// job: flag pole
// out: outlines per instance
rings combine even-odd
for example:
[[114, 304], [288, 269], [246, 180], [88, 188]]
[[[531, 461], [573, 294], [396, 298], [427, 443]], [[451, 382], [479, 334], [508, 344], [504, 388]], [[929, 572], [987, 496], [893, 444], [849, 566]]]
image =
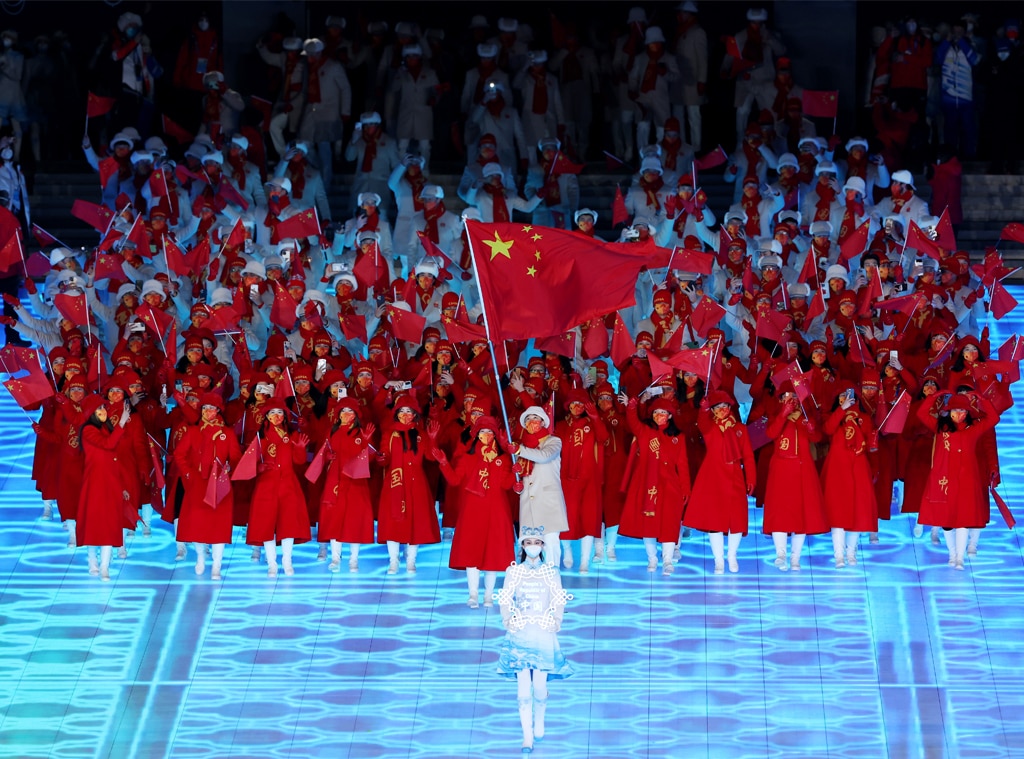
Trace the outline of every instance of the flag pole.
[[[507, 437], [511, 440], [512, 434], [507, 411], [503, 394], [500, 387], [500, 373], [492, 339], [486, 305], [479, 274], [474, 279], [475, 280], [480, 302], [485, 332], [492, 361], [492, 365], [495, 375], [495, 379], [498, 384], [498, 394], [501, 411]], [[476, 260], [472, 239], [472, 235], [467, 233], [466, 238], [475, 272], [479, 273], [480, 269]], [[467, 220], [466, 225], [480, 223], [484, 223]], [[516, 456], [512, 454], [513, 462], [517, 461]]]

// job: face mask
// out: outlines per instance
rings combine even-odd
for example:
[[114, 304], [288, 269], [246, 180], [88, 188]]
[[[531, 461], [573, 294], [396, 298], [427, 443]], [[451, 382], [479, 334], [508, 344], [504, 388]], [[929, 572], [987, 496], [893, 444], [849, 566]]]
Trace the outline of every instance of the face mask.
[[914, 22], [910, 22], [906, 24], [906, 29], [909, 34], [914, 34], [917, 30], [917, 24]]
[[0, 153], [0, 157], [4, 160], [11, 160], [13, 156], [13, 151], [9, 148], [4, 148]]
[[997, 57], [1002, 61], [1006, 61], [1010, 56], [1009, 51], [997, 51]]
[[198, 22], [198, 28], [202, 31], [207, 31], [209, 28], [209, 22], [205, 19]]
[[524, 546], [524, 551], [528, 557], [533, 558], [537, 558], [540, 554], [542, 550], [543, 546], [533, 545]]
[[126, 37], [129, 39], [133, 39], [138, 33], [138, 29], [135, 27], [129, 27], [125, 32]]
[[3, 40], [3, 44], [5, 48], [9, 48], [12, 46], [13, 42], [10, 38], [4, 38]]

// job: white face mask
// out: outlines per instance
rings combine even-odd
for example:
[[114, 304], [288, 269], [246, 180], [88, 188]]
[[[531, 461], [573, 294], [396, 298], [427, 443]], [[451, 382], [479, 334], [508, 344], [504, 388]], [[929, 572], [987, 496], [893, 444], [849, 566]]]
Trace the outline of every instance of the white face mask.
[[13, 41], [9, 38], [4, 38], [3, 41], [3, 45], [5, 48], [9, 48], [13, 46]]
[[909, 34], [914, 34], [917, 30], [917, 26], [916, 22], [908, 22], [906, 25], [906, 29]]
[[533, 558], [537, 558], [540, 554], [543, 547], [538, 545], [529, 545], [524, 547], [524, 551], [528, 557]]
[[202, 31], [207, 31], [209, 28], [209, 22], [204, 19], [198, 22], [198, 28]]
[[1002, 61], [1007, 60], [1010, 56], [1010, 51], [998, 51], [996, 56]]
[[13, 151], [9, 148], [4, 148], [0, 153], [0, 157], [4, 160], [11, 160], [13, 156]]

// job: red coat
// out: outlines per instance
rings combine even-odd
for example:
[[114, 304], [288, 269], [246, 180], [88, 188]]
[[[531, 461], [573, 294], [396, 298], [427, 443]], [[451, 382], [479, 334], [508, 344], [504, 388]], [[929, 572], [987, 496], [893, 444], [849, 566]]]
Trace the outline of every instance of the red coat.
[[241, 456], [240, 446], [232, 430], [222, 424], [202, 423], [189, 427], [174, 450], [174, 458], [184, 484], [184, 495], [177, 530], [177, 541], [216, 544], [230, 543], [233, 529], [233, 497], [230, 489], [216, 507], [211, 507], [206, 501], [208, 482], [216, 471], [222, 471], [225, 463], [233, 470]]
[[223, 64], [216, 32], [211, 28], [203, 31], [194, 26], [179, 50], [172, 82], [176, 88], [204, 92], [203, 77], [207, 71], [223, 71]]
[[360, 428], [340, 427], [331, 435], [330, 446], [333, 456], [324, 479], [318, 531], [318, 541], [323, 542], [330, 540], [362, 544], [372, 543], [374, 539], [374, 520], [368, 478], [358, 479], [350, 477], [342, 470], [367, 449], [371, 441]]
[[[746, 426], [731, 417], [723, 424], [715, 420], [710, 410], [703, 410], [698, 419], [707, 452], [696, 478], [690, 498], [683, 517], [683, 525], [706, 532], [720, 532], [747, 535], [748, 519], [747, 483], [756, 483], [757, 477], [754, 455]], [[727, 436], [735, 440], [736, 446], [727, 440]]]
[[628, 426], [627, 420], [620, 406], [616, 405], [610, 412], [602, 412], [602, 419], [609, 433], [604, 452], [604, 485], [602, 489], [602, 518], [606, 527], [616, 526], [620, 523], [624, 500], [624, 495], [627, 484], [625, 475], [633, 436]]
[[824, 514], [823, 497], [818, 474], [811, 454], [811, 444], [821, 441], [821, 432], [802, 417], [794, 423], [780, 409], [771, 420], [766, 433], [774, 441], [764, 503], [763, 534], [778, 532], [800, 534], [818, 534], [829, 530]]
[[76, 519], [85, 463], [84, 454], [80, 444], [78, 416], [82, 410], [69, 400], [63, 405], [58, 405], [50, 427], [42, 426], [39, 436], [53, 446], [55, 467], [59, 466], [59, 476], [56, 481], [56, 500], [62, 521]]
[[448, 483], [460, 492], [460, 510], [452, 544], [449, 565], [453, 569], [477, 568], [486, 571], [505, 571], [515, 558], [513, 548], [514, 532], [509, 501], [506, 494], [515, 482], [510, 457], [501, 453], [492, 459], [484, 454], [482, 446], [478, 441], [476, 451], [459, 456], [453, 466], [447, 462], [441, 466], [441, 471]]
[[423, 461], [429, 441], [421, 428], [411, 428], [419, 433], [415, 451], [412, 447], [409, 432], [405, 431], [406, 438], [403, 442], [403, 431], [400, 426], [396, 425], [384, 432], [381, 443], [381, 452], [385, 457], [384, 476], [378, 510], [378, 532], [377, 539], [379, 543], [390, 541], [415, 545], [431, 544], [440, 542], [440, 530], [434, 507], [434, 500], [423, 465]]
[[297, 475], [297, 468], [304, 467], [306, 460], [306, 450], [281, 428], [269, 427], [261, 439], [261, 461], [252, 496], [246, 542], [251, 545], [260, 545], [268, 541], [292, 538], [297, 542], [310, 541], [311, 534], [303, 491]]
[[636, 538], [654, 538], [659, 542], [674, 542], [678, 539], [683, 510], [691, 489], [684, 435], [670, 436], [641, 422], [637, 415], [636, 407], [632, 402], [627, 408], [627, 422], [636, 439], [636, 454], [630, 465], [631, 471], [620, 526], [620, 534]]
[[901, 513], [918, 513], [925, 487], [931, 468], [931, 456], [934, 432], [920, 421], [918, 414], [921, 405], [931, 406], [935, 396], [916, 399], [912, 402], [902, 436], [906, 455], [903, 474], [904, 488]]
[[573, 540], [588, 536], [599, 537], [601, 533], [603, 466], [603, 448], [609, 434], [601, 419], [593, 420], [585, 415], [578, 418], [563, 418], [556, 423], [555, 434], [562, 440], [561, 463], [560, 472], [569, 529], [560, 535], [563, 540]]
[[60, 472], [58, 468], [61, 448], [54, 433], [61, 419], [57, 413], [55, 401], [51, 398], [41, 404], [42, 411], [38, 425], [49, 434], [39, 434], [36, 439], [34, 450], [32, 476], [36, 483], [36, 488], [44, 500], [55, 500], [58, 496], [60, 485]]
[[119, 459], [117, 447], [124, 434], [124, 428], [116, 427], [112, 432], [86, 424], [81, 431], [81, 442], [84, 453], [84, 465], [77, 511], [76, 534], [77, 544], [87, 546], [112, 546], [119, 547], [123, 545], [124, 513], [129, 496], [123, 485], [122, 463]]
[[823, 466], [821, 481], [825, 499], [826, 518], [830, 527], [862, 532], [875, 532], [878, 528], [878, 517], [872, 470], [868, 455], [869, 446], [874, 427], [870, 418], [854, 406], [847, 410], [838, 407], [825, 422], [824, 433], [831, 436], [831, 444]]
[[931, 466], [921, 503], [919, 523], [946, 528], [981, 528], [987, 525], [990, 512], [988, 498], [982, 499], [983, 481], [978, 465], [977, 447], [984, 434], [995, 427], [998, 418], [991, 406], [987, 403], [986, 416], [969, 427], [956, 430], [939, 432], [937, 418], [932, 415], [934, 405], [925, 403], [918, 410], [918, 420], [935, 434], [932, 447]]

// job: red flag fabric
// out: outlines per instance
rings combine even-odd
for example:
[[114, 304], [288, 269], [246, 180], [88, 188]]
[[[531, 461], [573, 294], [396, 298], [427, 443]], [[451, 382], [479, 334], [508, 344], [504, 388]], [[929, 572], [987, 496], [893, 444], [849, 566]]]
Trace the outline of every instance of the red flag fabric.
[[276, 228], [276, 234], [279, 240], [291, 238], [300, 239], [320, 235], [321, 231], [318, 219], [313, 209], [307, 209], [281, 221]]
[[24, 263], [23, 251], [22, 250], [19, 232], [16, 229], [0, 250], [0, 272], [6, 272], [13, 271], [20, 264]]
[[621, 224], [625, 224], [629, 218], [629, 214], [626, 206], [624, 197], [620, 186], [616, 185], [616, 192], [613, 200], [612, 209], [612, 226], [615, 227]]
[[111, 111], [116, 103], [116, 98], [112, 97], [101, 96], [89, 91], [87, 95], [87, 117], [92, 118], [102, 116]]
[[649, 262], [646, 252], [628, 244], [609, 244], [566, 230], [517, 224], [486, 224], [470, 220], [465, 226], [475, 260], [474, 264], [483, 298], [492, 340], [529, 338], [538, 335], [560, 335], [589, 320], [634, 304], [635, 282], [640, 269]]
[[1024, 243], [1024, 224], [1014, 222], [1006, 225], [1003, 229], [1000, 235], [1000, 240], [1007, 240]]
[[204, 503], [208, 505], [212, 508], [216, 509], [230, 491], [231, 487], [230, 482], [230, 477], [227, 471], [214, 460], [212, 471], [207, 483], [207, 487], [204, 497]]
[[439, 266], [443, 269], [449, 269], [452, 265], [452, 261], [437, 244], [436, 244], [423, 232], [417, 231], [418, 238], [426, 254], [431, 257], [440, 259]]
[[106, 232], [114, 214], [110, 209], [105, 206], [80, 199], [76, 199], [72, 204], [71, 215], [85, 222], [98, 231], [102, 232]]
[[51, 270], [51, 267], [48, 259], [41, 251], [35, 251], [29, 255], [26, 261], [26, 267], [29, 277], [36, 279], [44, 279]]
[[364, 344], [368, 343], [365, 317], [361, 315], [355, 314], [347, 315], [339, 314], [339, 320], [341, 329], [346, 339], [351, 340], [356, 340]]
[[781, 341], [783, 333], [789, 326], [791, 317], [787, 314], [769, 310], [765, 315], [757, 317], [756, 326], [756, 333], [758, 338], [772, 340], [777, 342]]
[[694, 160], [694, 166], [699, 170], [708, 170], [724, 164], [728, 161], [728, 155], [722, 146], [718, 145], [714, 150], [702, 157]]
[[23, 377], [5, 380], [3, 384], [20, 407], [24, 409], [34, 406], [44, 400], [55, 395], [54, 387], [41, 371], [31, 372]]
[[616, 312], [611, 341], [611, 357], [613, 364], [617, 367], [621, 366], [632, 357], [635, 351], [635, 342], [620, 314]]
[[304, 474], [305, 479], [310, 482], [316, 482], [322, 473], [326, 456], [326, 451], [329, 446], [329, 439], [325, 439], [310, 463], [307, 468]]
[[445, 331], [447, 339], [453, 342], [470, 342], [481, 339], [486, 339], [486, 332], [483, 326], [469, 323], [460, 319], [443, 316], [442, 321]]
[[906, 246], [916, 250], [937, 260], [940, 260], [940, 253], [938, 245], [928, 237], [912, 219], [909, 223], [909, 230], [907, 236]]
[[59, 244], [60, 241], [37, 224], [33, 223], [30, 229], [31, 233], [36, 240], [40, 247], [44, 248], [53, 245]]
[[693, 310], [690, 317], [690, 322], [695, 333], [705, 339], [709, 331], [716, 326], [727, 313], [725, 309], [714, 300], [705, 295]]
[[268, 132], [270, 124], [273, 103], [266, 99], [255, 96], [250, 96], [250, 104], [261, 113], [262, 119], [260, 129], [263, 132]]
[[726, 54], [732, 58], [730, 75], [734, 77], [754, 67], [758, 62], [756, 62], [744, 59], [734, 36], [727, 36], [723, 38], [726, 49]]
[[261, 439], [258, 433], [245, 452], [239, 460], [234, 470], [231, 475], [231, 480], [248, 480], [254, 478], [257, 473], [257, 465], [261, 457], [261, 451], [260, 451]]
[[880, 428], [880, 432], [885, 434], [900, 435], [903, 431], [908, 418], [912, 400], [911, 395], [904, 389], [897, 399], [894, 405], [885, 418]]
[[663, 361], [656, 356], [653, 351], [649, 351], [647, 354], [652, 380], [652, 385], [666, 377], [675, 376], [675, 369], [669, 364]]
[[150, 329], [161, 345], [165, 345], [169, 329], [174, 323], [174, 319], [171, 315], [159, 308], [154, 308], [147, 303], [143, 303], [136, 308], [134, 314]]
[[567, 332], [542, 338], [538, 338], [534, 341], [535, 347], [539, 351], [561, 355], [570, 358], [574, 358], [576, 354], [576, 332], [573, 330]]
[[192, 172], [183, 164], [179, 164], [174, 168], [175, 177], [180, 184], [185, 185], [190, 181], [196, 181], [202, 184], [208, 184], [207, 177], [204, 175], [200, 175]]
[[805, 319], [805, 323], [809, 323], [818, 316], [824, 314], [826, 310], [822, 294], [819, 289], [814, 289], [814, 293], [811, 299]]
[[805, 373], [799, 373], [791, 380], [796, 396], [801, 403], [805, 402], [812, 394], [812, 382], [810, 372]]
[[1019, 362], [1024, 356], [1024, 343], [1016, 333], [1002, 345], [998, 351], [998, 359], [1002, 362], [1007, 363], [1011, 368], [1007, 369], [1003, 374], [1003, 380], [1011, 383], [1019, 381], [1021, 376]]
[[237, 340], [232, 339], [233, 350], [232, 351], [232, 361], [236, 367], [240, 372], [247, 371], [253, 368], [253, 363], [247, 342], [243, 333]]
[[351, 479], [367, 479], [370, 477], [369, 460], [369, 447], [361, 449], [360, 453], [345, 462], [342, 466], [342, 473]]
[[802, 93], [803, 112], [807, 117], [836, 118], [838, 111], [838, 91], [818, 91], [805, 89]]
[[[854, 258], [864, 252], [868, 242], [870, 221], [866, 220], [851, 233], [839, 244], [840, 250], [840, 262], [844, 262]], [[810, 250], [807, 257], [813, 262], [813, 250]]]
[[88, 310], [86, 299], [84, 295], [73, 295], [61, 293], [54, 296], [54, 305], [63, 317], [73, 322], [76, 326], [85, 327], [89, 323]]
[[284, 286], [278, 285], [274, 288], [274, 297], [270, 315], [271, 322], [285, 332], [290, 332], [295, 326], [297, 319], [297, 304]]
[[248, 210], [249, 203], [233, 186], [227, 176], [222, 175], [217, 184], [215, 196], [221, 201], [233, 204], [240, 207], [244, 211]]
[[990, 306], [993, 316], [998, 320], [1002, 319], [1003, 317], [1017, 307], [1018, 303], [1000, 282], [994, 282], [991, 287], [990, 294]]
[[609, 347], [609, 336], [602, 317], [590, 321], [583, 331], [583, 338], [581, 349], [582, 356], [587, 359], [596, 359], [607, 354]]
[[801, 377], [803, 373], [798, 362], [795, 361], [777, 369], [771, 373], [771, 379], [777, 391], [783, 383], [787, 381], [792, 382]]
[[666, 363], [677, 370], [696, 374], [707, 382], [709, 378], [712, 358], [710, 345], [696, 349], [679, 351], [668, 358]]
[[866, 316], [870, 315], [872, 310], [875, 305], [875, 301], [883, 296], [883, 288], [878, 267], [872, 267], [868, 276], [868, 282], [867, 287], [863, 288], [857, 293], [858, 299], [858, 305], [857, 316]]
[[151, 193], [155, 200], [166, 196], [170, 193], [163, 167], [157, 167], [151, 172], [148, 182]]
[[213, 309], [209, 319], [203, 324], [204, 328], [209, 329], [214, 332], [237, 332], [241, 315], [237, 312], [233, 306], [224, 306], [222, 307]]
[[162, 130], [168, 136], [174, 139], [181, 145], [187, 145], [193, 141], [194, 135], [165, 115], [162, 115]]
[[202, 274], [209, 265], [211, 252], [210, 242], [208, 237], [204, 237], [186, 255], [186, 264], [192, 273], [198, 275]]
[[41, 368], [38, 355], [34, 349], [7, 344], [0, 351], [0, 366], [5, 373], [14, 374], [22, 370], [32, 372], [41, 372]]
[[164, 488], [166, 483], [163, 472], [163, 467], [158, 454], [158, 447], [151, 435], [147, 434], [147, 443], [150, 456], [150, 460], [153, 467], [153, 483], [161, 492]]
[[240, 216], [236, 220], [223, 244], [225, 247], [238, 248], [244, 245], [245, 241], [245, 229]]
[[948, 208], [945, 208], [940, 216], [935, 228], [937, 236], [936, 242], [944, 249], [950, 251], [955, 251], [957, 247], [954, 230], [949, 215]]
[[284, 402], [287, 398], [294, 397], [296, 393], [290, 371], [287, 367], [278, 380], [275, 385], [274, 399]]
[[877, 302], [874, 307], [881, 310], [889, 310], [898, 311], [908, 317], [910, 317], [916, 309], [918, 302], [918, 296], [914, 293]]
[[696, 273], [709, 276], [712, 272], [715, 260], [715, 256], [704, 252], [677, 247], [671, 260], [673, 269]]
[[387, 313], [391, 323], [392, 333], [397, 339], [419, 345], [422, 339], [422, 333], [427, 321], [423, 316], [392, 306], [387, 306]]
[[95, 264], [94, 281], [100, 281], [106, 279], [120, 281], [126, 279], [122, 266], [124, 260], [121, 254], [117, 253], [99, 253], [96, 257]]
[[1008, 528], [1012, 530], [1016, 523], [1015, 519], [1006, 503], [998, 493], [995, 488], [995, 484], [990, 484], [990, 491], [996, 503], [998, 509], [1003, 517]]
[[750, 439], [752, 449], [756, 451], [768, 444], [771, 440], [767, 434], [768, 418], [764, 416], [747, 423], [747, 428]]
[[379, 284], [383, 289], [387, 289], [387, 283], [390, 279], [390, 264], [384, 258], [376, 245], [375, 250], [367, 254], [357, 253], [355, 262], [353, 266], [353, 273], [362, 288], [376, 288]]
[[163, 244], [166, 264], [171, 271], [180, 276], [188, 276], [192, 273], [190, 269], [184, 253], [176, 242], [172, 241], [166, 236], [163, 236]]

